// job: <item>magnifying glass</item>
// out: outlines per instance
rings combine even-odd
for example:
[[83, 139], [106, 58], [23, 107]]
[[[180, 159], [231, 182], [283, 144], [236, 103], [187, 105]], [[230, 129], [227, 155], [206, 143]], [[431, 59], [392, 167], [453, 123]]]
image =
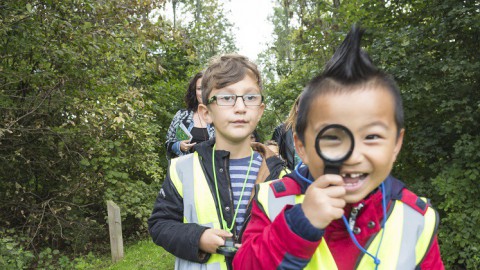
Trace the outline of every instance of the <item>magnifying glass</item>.
[[332, 124], [323, 128], [317, 135], [315, 143], [316, 152], [322, 159], [325, 165], [324, 174], [340, 174], [340, 169], [344, 161], [350, 157], [354, 148], [354, 138], [352, 132], [345, 126], [338, 124]]
[[223, 246], [218, 247], [216, 251], [217, 253], [225, 256], [226, 257], [233, 257], [237, 251], [239, 249], [235, 247], [235, 242], [232, 237], [227, 237], [225, 240], [225, 245]]

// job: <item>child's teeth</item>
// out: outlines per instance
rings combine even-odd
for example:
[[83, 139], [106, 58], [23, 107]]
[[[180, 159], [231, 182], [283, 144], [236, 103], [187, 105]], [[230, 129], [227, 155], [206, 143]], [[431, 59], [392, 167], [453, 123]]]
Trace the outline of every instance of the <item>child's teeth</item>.
[[345, 173], [340, 175], [343, 177], [356, 178], [357, 178], [363, 175], [361, 174], [363, 173], [355, 173], [347, 174]]

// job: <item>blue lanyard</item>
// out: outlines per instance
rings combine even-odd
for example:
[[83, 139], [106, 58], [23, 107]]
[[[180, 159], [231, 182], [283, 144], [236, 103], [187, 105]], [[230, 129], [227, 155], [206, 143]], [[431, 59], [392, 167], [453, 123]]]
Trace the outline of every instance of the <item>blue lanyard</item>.
[[[376, 252], [374, 256], [359, 244], [351, 229], [345, 216], [342, 216], [342, 219], [348, 232], [350, 237], [354, 243], [357, 248], [363, 253], [371, 257], [374, 261], [375, 265], [375, 269], [378, 269], [378, 267], [381, 262], [378, 255], [382, 241], [384, 236], [386, 220], [386, 211], [385, 188], [383, 181], [380, 186], [382, 190], [382, 197], [383, 219], [383, 224], [381, 224], [382, 232], [379, 244]], [[298, 178], [309, 184], [313, 182], [299, 173], [298, 170], [303, 163], [301, 161], [295, 168], [295, 172]]]

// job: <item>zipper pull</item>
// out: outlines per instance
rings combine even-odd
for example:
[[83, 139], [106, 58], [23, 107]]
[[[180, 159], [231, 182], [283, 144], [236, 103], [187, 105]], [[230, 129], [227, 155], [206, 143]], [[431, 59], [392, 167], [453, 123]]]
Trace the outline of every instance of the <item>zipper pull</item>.
[[363, 208], [364, 204], [362, 203], [361, 203], [357, 206], [352, 208], [352, 210], [349, 219], [349, 224], [350, 230], [353, 230], [355, 225], [356, 219], [360, 210]]

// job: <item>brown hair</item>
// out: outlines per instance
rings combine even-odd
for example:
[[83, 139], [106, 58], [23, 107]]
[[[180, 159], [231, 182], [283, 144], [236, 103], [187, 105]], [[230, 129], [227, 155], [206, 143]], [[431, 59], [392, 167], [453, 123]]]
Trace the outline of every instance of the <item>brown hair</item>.
[[269, 145], [278, 146], [278, 143], [276, 141], [272, 140], [266, 140], [264, 143], [265, 146], [271, 146]]
[[243, 80], [247, 74], [254, 78], [262, 92], [262, 86], [260, 74], [258, 70], [257, 65], [250, 61], [247, 57], [236, 54], [227, 54], [213, 58], [208, 67], [205, 71], [202, 82], [202, 98], [203, 104], [207, 105], [209, 96], [213, 89], [220, 89]]
[[295, 130], [295, 124], [297, 116], [298, 108], [300, 98], [300, 94], [295, 100], [295, 101], [289, 112], [287, 119], [285, 121], [285, 130], [292, 129], [292, 131]]

